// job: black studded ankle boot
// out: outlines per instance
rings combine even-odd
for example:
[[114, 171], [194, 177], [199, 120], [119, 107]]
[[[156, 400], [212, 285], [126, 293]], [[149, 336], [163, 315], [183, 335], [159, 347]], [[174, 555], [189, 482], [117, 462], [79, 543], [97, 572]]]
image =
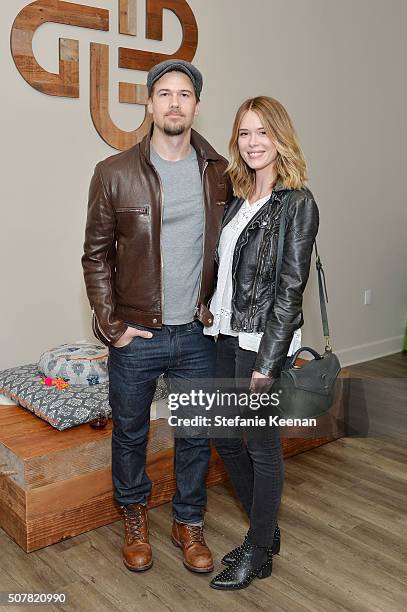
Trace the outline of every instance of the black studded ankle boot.
[[248, 587], [253, 580], [257, 577], [262, 579], [270, 576], [272, 572], [272, 548], [255, 546], [246, 539], [239, 552], [234, 563], [227, 567], [210, 582], [210, 586], [215, 589], [224, 590], [236, 590]]
[[[243, 544], [242, 544], [231, 551], [224, 556], [220, 562], [224, 565], [229, 565], [233, 564], [239, 552], [249, 536], [250, 530], [249, 530], [245, 537]], [[275, 555], [279, 554], [280, 550], [281, 539], [281, 535], [280, 530], [278, 524], [277, 524], [275, 529], [272, 547], [272, 554]]]

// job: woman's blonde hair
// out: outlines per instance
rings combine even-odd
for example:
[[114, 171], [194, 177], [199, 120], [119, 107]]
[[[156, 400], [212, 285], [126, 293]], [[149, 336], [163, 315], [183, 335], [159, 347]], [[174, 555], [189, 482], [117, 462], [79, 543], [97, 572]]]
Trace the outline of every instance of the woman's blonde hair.
[[242, 119], [246, 112], [251, 110], [257, 113], [269, 138], [274, 142], [277, 150], [277, 157], [275, 163], [275, 169], [277, 174], [276, 182], [280, 182], [289, 188], [301, 188], [307, 179], [306, 163], [289, 115], [281, 103], [271, 97], [263, 96], [247, 99], [238, 110], [234, 122], [231, 139], [229, 145], [230, 162], [227, 169], [232, 182], [235, 196], [246, 198], [250, 196], [255, 187], [255, 171], [250, 168], [240, 155], [238, 144], [239, 130]]

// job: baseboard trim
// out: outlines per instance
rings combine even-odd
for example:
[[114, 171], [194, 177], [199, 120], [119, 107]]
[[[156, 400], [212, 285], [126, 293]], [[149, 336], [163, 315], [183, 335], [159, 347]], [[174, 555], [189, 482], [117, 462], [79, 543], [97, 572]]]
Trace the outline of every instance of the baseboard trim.
[[403, 336], [395, 336], [397, 337], [387, 338], [382, 340], [369, 343], [335, 351], [339, 358], [342, 366], [344, 367], [382, 357], [402, 351], [403, 343]]

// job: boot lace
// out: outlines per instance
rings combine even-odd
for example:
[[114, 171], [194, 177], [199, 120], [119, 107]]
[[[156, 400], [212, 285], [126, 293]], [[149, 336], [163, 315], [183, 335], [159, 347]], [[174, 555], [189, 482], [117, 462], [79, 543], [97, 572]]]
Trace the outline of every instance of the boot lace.
[[123, 506], [123, 511], [125, 531], [126, 540], [130, 544], [135, 541], [140, 540], [144, 540], [142, 529], [143, 525], [143, 516], [142, 507], [138, 506], [134, 507]]
[[190, 525], [186, 525], [187, 530], [189, 535], [191, 544], [196, 543], [203, 544], [201, 545], [206, 545], [203, 534], [203, 528], [200, 526]]

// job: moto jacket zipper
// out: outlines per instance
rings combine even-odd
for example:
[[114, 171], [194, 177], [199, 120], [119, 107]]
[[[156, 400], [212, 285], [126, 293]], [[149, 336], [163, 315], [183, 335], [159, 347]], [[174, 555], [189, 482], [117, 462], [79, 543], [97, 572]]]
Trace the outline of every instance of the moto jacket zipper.
[[97, 332], [98, 330], [100, 333], [106, 341], [110, 344], [111, 342], [104, 332], [103, 329], [100, 324], [96, 315], [95, 310], [96, 309], [92, 308], [93, 324], [93, 330], [96, 336], [98, 335]]
[[195, 315], [198, 316], [199, 312], [199, 306], [200, 298], [202, 283], [202, 279], [204, 263], [205, 242], [206, 232], [206, 209], [205, 204], [204, 181], [204, 177], [206, 169], [209, 161], [205, 160], [202, 172], [202, 176], [201, 180], [202, 190], [203, 200], [202, 198], [204, 220], [203, 227], [202, 250], [202, 261], [199, 286], [196, 305], [195, 308]]

